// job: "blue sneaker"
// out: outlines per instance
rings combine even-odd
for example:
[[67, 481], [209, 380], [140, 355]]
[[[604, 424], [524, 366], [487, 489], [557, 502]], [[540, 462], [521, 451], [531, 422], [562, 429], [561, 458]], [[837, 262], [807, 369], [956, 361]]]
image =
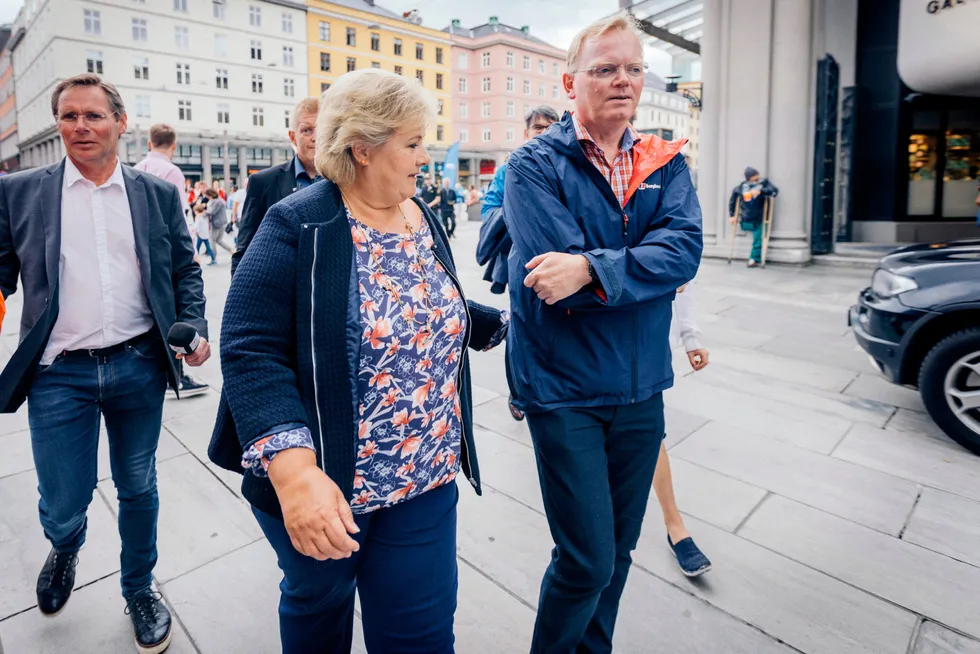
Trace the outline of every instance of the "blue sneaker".
[[691, 537], [685, 538], [675, 544], [671, 542], [669, 534], [667, 539], [670, 546], [676, 557], [683, 574], [688, 577], [693, 578], [698, 577], [710, 570], [712, 566], [710, 561], [700, 550], [696, 545]]

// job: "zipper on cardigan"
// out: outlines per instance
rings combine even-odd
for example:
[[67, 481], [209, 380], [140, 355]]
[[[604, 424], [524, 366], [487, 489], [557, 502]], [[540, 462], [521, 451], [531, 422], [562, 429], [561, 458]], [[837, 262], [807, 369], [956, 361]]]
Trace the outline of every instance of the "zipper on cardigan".
[[314, 331], [315, 327], [316, 283], [315, 277], [318, 247], [318, 228], [314, 228], [314, 247], [313, 260], [311, 268], [311, 314], [310, 325], [311, 333], [310, 337], [311, 343], [311, 355], [313, 372], [314, 402], [316, 406], [317, 418], [317, 428], [319, 439], [321, 459], [321, 468], [326, 474], [326, 459], [324, 445], [321, 413], [318, 390], [317, 371], [317, 362]]

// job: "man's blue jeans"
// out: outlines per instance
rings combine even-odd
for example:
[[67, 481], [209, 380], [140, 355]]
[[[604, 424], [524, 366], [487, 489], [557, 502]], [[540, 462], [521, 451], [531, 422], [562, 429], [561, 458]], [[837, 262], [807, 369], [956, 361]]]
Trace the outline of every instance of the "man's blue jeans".
[[121, 582], [124, 597], [129, 597], [150, 586], [157, 558], [156, 535], [159, 504], [156, 483], [155, 458], [161, 426], [166, 379], [164, 351], [150, 339], [107, 357], [60, 357], [49, 366], [38, 369], [28, 397], [29, 422], [40, 495], [39, 507], [40, 521], [46, 537], [59, 552], [77, 552], [86, 540], [86, 513], [97, 484], [97, 453], [101, 420], [104, 416], [108, 436], [112, 475], [119, 501], [118, 524], [121, 541]]
[[664, 432], [664, 408], [662, 394], [657, 394], [645, 401], [627, 405], [561, 409], [526, 415], [535, 451], [544, 505], [555, 547], [542, 582], [531, 650], [531, 654], [609, 654], [612, 650], [613, 633], [621, 597], [632, 561], [631, 554], [637, 543]]

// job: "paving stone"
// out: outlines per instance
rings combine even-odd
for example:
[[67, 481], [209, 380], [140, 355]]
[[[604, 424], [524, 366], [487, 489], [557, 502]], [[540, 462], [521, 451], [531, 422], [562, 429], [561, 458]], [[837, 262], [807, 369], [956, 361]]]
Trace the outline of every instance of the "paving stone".
[[980, 635], [980, 595], [975, 591], [980, 585], [980, 569], [787, 499], [775, 495], [765, 501], [739, 531], [740, 536], [909, 610], [974, 636]]
[[[160, 435], [156, 456], [158, 464], [169, 459], [188, 453], [183, 445], [175, 439], [171, 433], [162, 427]], [[111, 458], [109, 448], [108, 436], [103, 423], [99, 438], [98, 453], [98, 479], [102, 481], [111, 478]]]
[[[858, 347], [852, 336], [845, 336], [847, 340], [841, 339], [829, 342], [824, 339], [807, 338], [800, 335], [791, 334], [781, 334], [770, 339], [758, 347], [760, 351], [849, 370], [859, 373], [865, 373], [875, 370], [866, 353]], [[819, 347], [814, 347], [814, 343], [819, 343]]]
[[34, 469], [33, 455], [30, 430], [0, 435], [0, 452], [4, 453], [0, 457], [0, 478], [5, 477]]
[[834, 458], [825, 456], [739, 429], [711, 422], [673, 449], [672, 458], [680, 458], [740, 480], [895, 536], [901, 531], [919, 490], [914, 483]]
[[474, 384], [472, 386], [472, 402], [474, 407], [484, 404], [496, 398], [500, 397], [500, 394], [494, 391], [478, 385]]
[[[77, 587], [62, 613], [55, 618], [45, 617], [35, 609], [0, 622], [0, 632], [7, 654], [63, 654], [67, 652], [109, 654], [132, 654], [135, 650], [132, 622], [124, 612], [125, 604], [120, 594], [119, 575], [113, 575], [84, 587]], [[172, 624], [171, 642], [166, 654], [193, 654], [197, 651], [176, 619]]]
[[943, 554], [958, 560], [980, 567], [980, 502], [927, 487], [923, 492], [903, 535], [904, 540]]
[[471, 380], [474, 385], [478, 385], [505, 397], [509, 396], [509, 389], [506, 378], [505, 369], [505, 362], [503, 358], [488, 353], [470, 351]]
[[476, 437], [481, 474], [481, 480], [484, 485], [502, 492], [535, 509], [544, 512], [534, 453], [532, 448], [495, 433], [477, 428]]
[[244, 501], [244, 496], [242, 495], [241, 488], [243, 475], [226, 470], [213, 463], [208, 462], [206, 467], [212, 474], [216, 476], [227, 489]]
[[714, 324], [709, 322], [700, 325], [704, 342], [710, 348], [718, 345], [735, 346], [751, 349], [759, 348], [770, 342], [775, 338], [773, 334], [734, 328], [726, 325], [724, 321]]
[[[160, 501], [160, 512], [158, 534], [159, 561], [154, 573], [162, 582], [166, 582], [259, 539], [263, 536], [248, 507], [236, 497], [196, 459], [188, 454], [165, 461], [157, 466]], [[99, 484], [108, 498], [116, 498], [110, 481]]]
[[455, 651], [479, 654], [504, 654], [525, 651], [529, 648], [533, 631], [535, 612], [512, 595], [465, 563], [458, 562], [459, 598], [454, 621]]
[[914, 390], [891, 383], [879, 374], [871, 373], [860, 373], [855, 381], [846, 388], [844, 394], [911, 410], [925, 412], [925, 407], [918, 392]]
[[887, 429], [896, 431], [909, 432], [931, 436], [947, 442], [950, 438], [939, 428], [928, 414], [917, 411], [900, 408], [886, 425]]
[[168, 396], [164, 403], [163, 418], [164, 425], [174, 418], [200, 413], [212, 412], [210, 420], [203, 420], [213, 425], [217, 412], [217, 407], [221, 396], [212, 389], [208, 393], [193, 397], [177, 400]]
[[980, 458], [950, 440], [942, 440], [905, 432], [870, 428], [865, 425], [856, 425], [834, 453], [834, 457], [884, 472], [892, 475], [968, 497], [980, 501]]
[[27, 406], [26, 401], [17, 412], [12, 414], [0, 414], [0, 435], [29, 430], [29, 423]]
[[[38, 497], [36, 475], [32, 470], [0, 479], [0, 500], [3, 508], [0, 512], [0, 620], [36, 605], [36, 580], [50, 550], [50, 543], [45, 539], [39, 520], [37, 507]], [[75, 583], [80, 586], [118, 571], [120, 546], [116, 520], [101, 497], [97, 492], [87, 512], [88, 522], [86, 544], [80, 552]], [[7, 643], [8, 654], [18, 652], [11, 643]]]
[[765, 376], [773, 380], [782, 380], [831, 392], [839, 392], [854, 380], [856, 376], [855, 372], [827, 365], [803, 361], [793, 358], [735, 347], [710, 348], [711, 369], [716, 362], [728, 367]]
[[[509, 438], [527, 446], [531, 446], [531, 440], [526, 421], [516, 421], [512, 416], [508, 407], [508, 398], [504, 396], [499, 396], [483, 404], [474, 407], [474, 424], [485, 429]], [[483, 459], [479, 440], [476, 444], [479, 458]]]
[[[670, 462], [676, 502], [682, 513], [692, 516], [728, 531], [733, 531], [741, 523], [766, 495], [767, 491], [671, 455]], [[657, 520], [660, 516], [655, 493], [650, 494], [651, 502], [647, 514], [649, 520]]]
[[[794, 648], [808, 654], [892, 654], [905, 652], [918, 617], [846, 584], [732, 534], [692, 518], [687, 521], [700, 547], [713, 562], [713, 569], [698, 581], [692, 581], [683, 576], [665, 541], [665, 529], [661, 524], [647, 519], [637, 548], [633, 555], [634, 565], [645, 569]], [[660, 617], [652, 613], [647, 619], [657, 624]], [[701, 652], [725, 652], [729, 650], [695, 650]]]
[[177, 614], [202, 653], [213, 654], [224, 654], [280, 652], [280, 643], [278, 625], [279, 582], [282, 578], [274, 551], [266, 540], [260, 540], [163, 585], [163, 589]]
[[[206, 407], [201, 410], [172, 418], [164, 422], [164, 430], [168, 432], [193, 455], [199, 460], [205, 463], [209, 461], [207, 453], [213, 431], [216, 414], [216, 408]], [[189, 398], [188, 402], [198, 398]]]
[[910, 650], [910, 654], [980, 654], [980, 641], [969, 638], [929, 621], [925, 621], [921, 626], [914, 647]]

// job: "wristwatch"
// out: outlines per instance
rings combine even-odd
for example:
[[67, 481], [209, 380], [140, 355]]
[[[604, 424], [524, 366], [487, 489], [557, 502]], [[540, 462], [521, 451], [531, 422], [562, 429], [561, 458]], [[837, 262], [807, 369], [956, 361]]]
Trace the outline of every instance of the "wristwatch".
[[592, 285], [598, 285], [600, 282], [594, 267], [590, 260], [588, 266], [588, 271], [590, 276], [590, 280]]

